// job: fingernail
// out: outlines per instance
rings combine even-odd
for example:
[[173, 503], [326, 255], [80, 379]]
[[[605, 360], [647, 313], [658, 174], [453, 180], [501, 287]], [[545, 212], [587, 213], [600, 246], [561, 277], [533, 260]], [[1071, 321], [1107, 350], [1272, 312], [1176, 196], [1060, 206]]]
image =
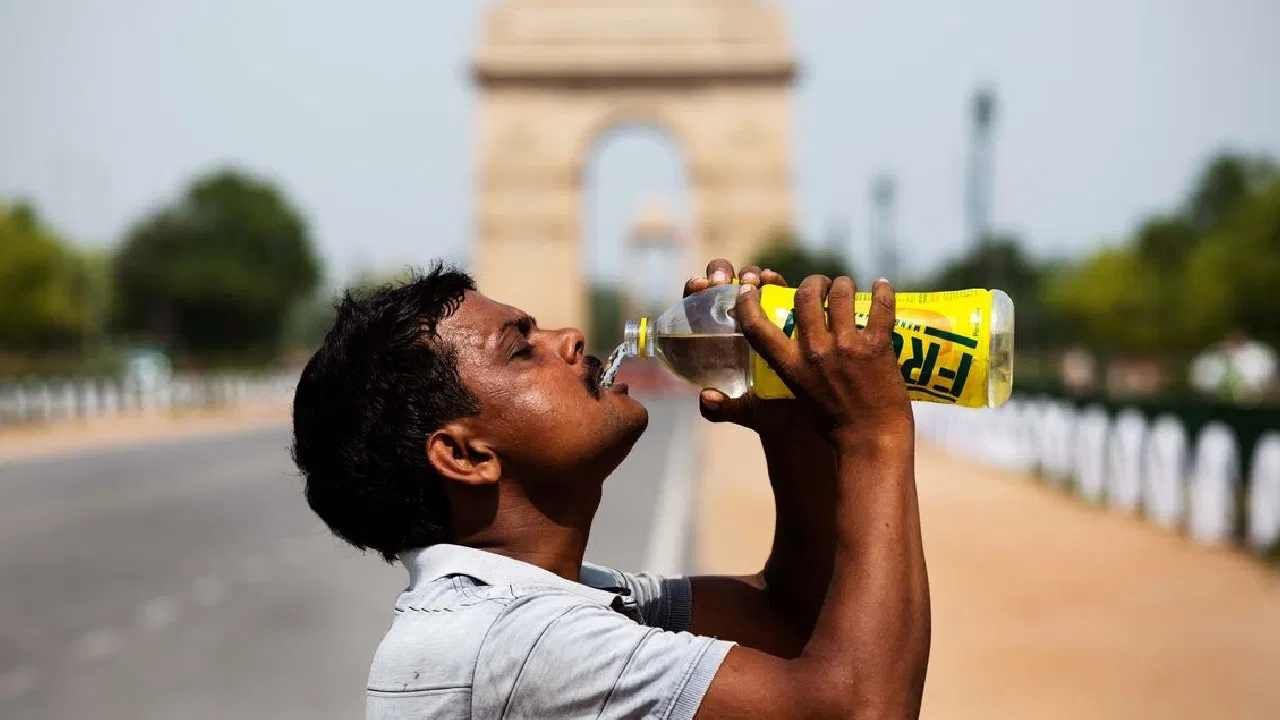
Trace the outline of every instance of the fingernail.
[[740, 279], [742, 283], [758, 284], [759, 278], [757, 274], [753, 273], [747, 273], [742, 275]]
[[703, 404], [712, 409], [717, 409], [721, 406], [721, 401], [718, 394], [705, 390], [700, 393]]
[[755, 286], [748, 284], [742, 284], [740, 287], [739, 294], [745, 294], [751, 291]]
[[727, 274], [721, 270], [717, 270], [712, 274], [711, 280], [716, 283], [723, 283], [727, 282], [728, 278]]
[[877, 281], [879, 283], [889, 283], [888, 279], [884, 277], [880, 277]]

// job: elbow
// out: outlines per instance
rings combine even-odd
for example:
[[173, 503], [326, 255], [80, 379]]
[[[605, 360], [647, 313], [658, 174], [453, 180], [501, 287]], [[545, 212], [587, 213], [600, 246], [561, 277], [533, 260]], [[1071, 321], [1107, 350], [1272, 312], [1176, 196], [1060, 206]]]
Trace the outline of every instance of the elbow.
[[906, 702], [907, 698], [862, 698], [846, 696], [816, 699], [804, 716], [810, 720], [900, 720], [919, 718], [919, 704]]
[[873, 673], [871, 677], [864, 677], [854, 680], [849, 673], [834, 673], [829, 666], [824, 672], [806, 673], [804, 683], [798, 683], [801, 712], [796, 714], [809, 720], [900, 720], [919, 717], [923, 690], [924, 671], [914, 673], [904, 682]]

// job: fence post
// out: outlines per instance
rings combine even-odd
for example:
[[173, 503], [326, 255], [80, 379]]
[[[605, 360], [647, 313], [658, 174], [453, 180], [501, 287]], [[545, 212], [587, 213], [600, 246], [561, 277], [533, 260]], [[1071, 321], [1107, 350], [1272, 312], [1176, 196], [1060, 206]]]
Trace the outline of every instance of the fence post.
[[1108, 499], [1111, 506], [1120, 510], [1134, 511], [1139, 507], [1141, 491], [1141, 460], [1147, 433], [1147, 423], [1142, 414], [1135, 409], [1126, 409], [1117, 416], [1108, 458]]
[[1237, 487], [1239, 483], [1239, 463], [1237, 443], [1231, 430], [1222, 423], [1214, 422], [1205, 427], [1198, 438], [1190, 484], [1188, 525], [1191, 536], [1200, 542], [1214, 544], [1229, 541], [1234, 531]]
[[1280, 542], [1280, 432], [1269, 431], [1260, 438], [1255, 449], [1250, 476], [1248, 496], [1248, 538], [1250, 546], [1257, 551], [1267, 551]]
[[1188, 443], [1186, 431], [1181, 421], [1171, 415], [1162, 415], [1153, 422], [1143, 459], [1142, 480], [1143, 484], [1142, 499], [1146, 514], [1159, 525], [1168, 528], [1178, 527], [1183, 521], [1186, 514], [1186, 503], [1187, 486], [1186, 479]]
[[1075, 473], [1080, 493], [1086, 500], [1100, 503], [1106, 490], [1111, 422], [1104, 408], [1098, 405], [1091, 405], [1082, 412], [1078, 421], [1075, 446]]

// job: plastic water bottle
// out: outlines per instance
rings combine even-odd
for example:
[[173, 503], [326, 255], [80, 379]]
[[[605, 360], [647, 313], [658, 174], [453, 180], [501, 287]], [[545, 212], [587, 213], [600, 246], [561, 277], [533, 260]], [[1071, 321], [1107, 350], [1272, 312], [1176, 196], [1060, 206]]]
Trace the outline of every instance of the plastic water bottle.
[[[1001, 290], [969, 290], [896, 294], [897, 310], [892, 342], [911, 399], [977, 408], [1000, 406], [1012, 393], [1014, 312], [1012, 300]], [[733, 317], [739, 286], [723, 284], [689, 296], [654, 319], [644, 317], [625, 323], [623, 343], [609, 358], [603, 383], [610, 385], [623, 360], [629, 357], [657, 358], [677, 375], [700, 387], [712, 387], [734, 398], [750, 392], [765, 399], [791, 398], [793, 394], [767, 363], [752, 350]], [[795, 335], [794, 289], [766, 284], [760, 288], [760, 302], [766, 316], [789, 337]], [[855, 298], [855, 323], [864, 327], [872, 296], [859, 292]]]

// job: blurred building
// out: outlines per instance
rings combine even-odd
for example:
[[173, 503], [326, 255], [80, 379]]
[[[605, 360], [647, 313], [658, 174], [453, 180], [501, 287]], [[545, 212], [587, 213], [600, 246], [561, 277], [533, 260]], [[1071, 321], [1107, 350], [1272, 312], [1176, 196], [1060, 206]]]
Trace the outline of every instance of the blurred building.
[[[781, 9], [752, 0], [711, 0], [695, 4], [679, 0], [512, 0], [496, 5], [487, 16], [473, 68], [478, 98], [476, 237], [473, 269], [483, 287], [498, 287], [514, 304], [534, 307], [548, 325], [581, 324], [585, 319], [581, 214], [584, 169], [596, 137], [619, 125], [644, 124], [659, 126], [677, 141], [687, 166], [693, 213], [689, 247], [698, 257], [748, 258], [771, 230], [792, 225], [791, 158], [791, 91], [796, 69]], [[552, 286], [542, 281], [546, 276], [564, 279]]]
[[671, 291], [679, 284], [679, 269], [685, 266], [686, 235], [672, 218], [669, 204], [660, 198], [648, 198], [638, 211], [627, 238], [626, 249], [627, 272], [625, 278], [629, 297], [630, 315], [661, 312], [677, 298]]

